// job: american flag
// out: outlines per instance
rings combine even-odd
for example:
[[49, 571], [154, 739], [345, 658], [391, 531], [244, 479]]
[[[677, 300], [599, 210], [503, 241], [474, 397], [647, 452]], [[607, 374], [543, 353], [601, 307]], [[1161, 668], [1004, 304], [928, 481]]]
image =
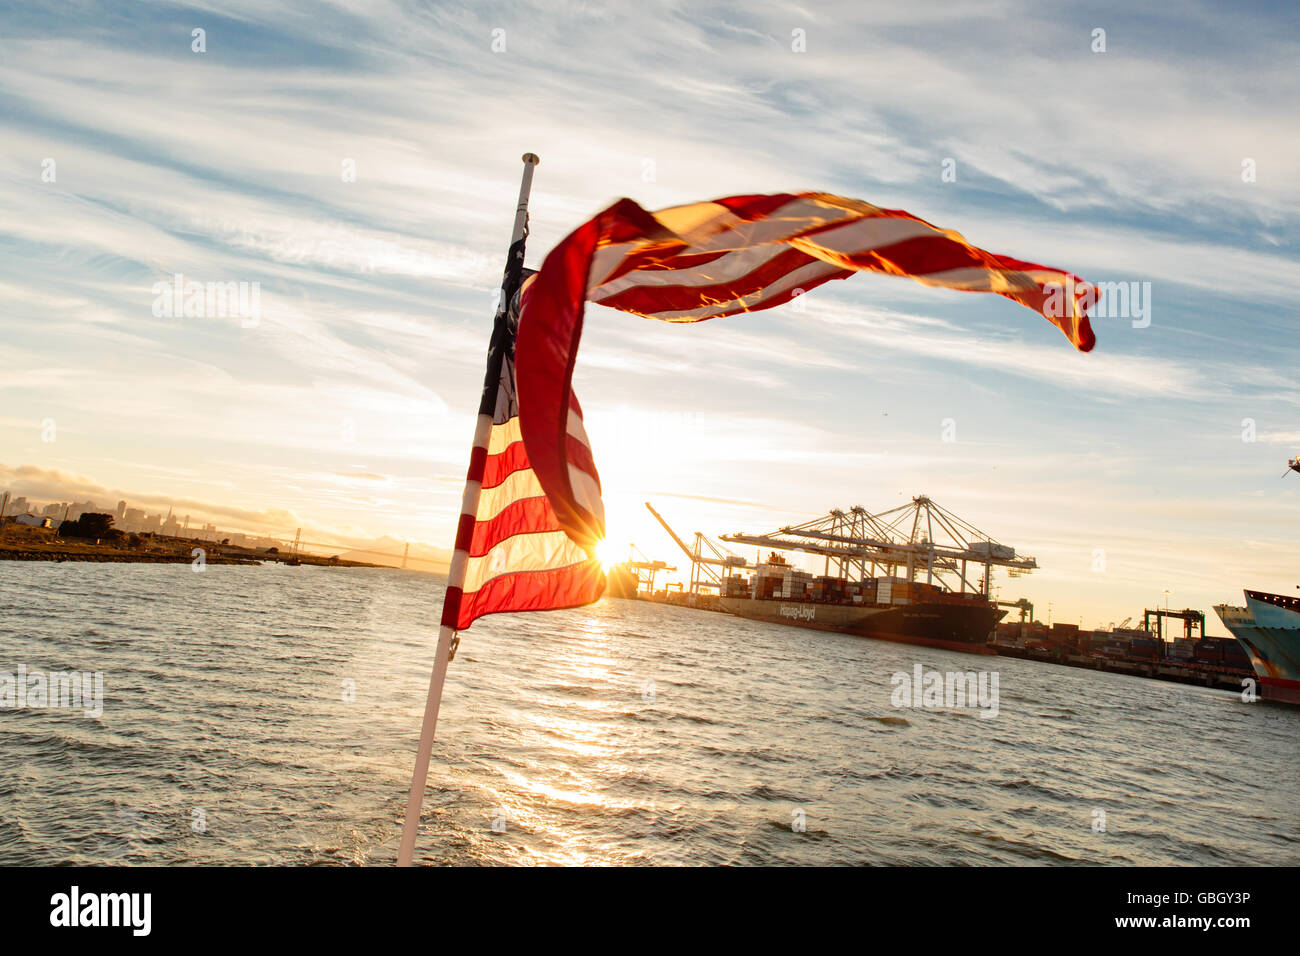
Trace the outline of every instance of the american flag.
[[455, 647], [455, 634], [486, 613], [571, 607], [598, 600], [606, 583], [593, 551], [605, 532], [600, 483], [571, 379], [587, 300], [665, 321], [691, 322], [776, 306], [824, 282], [864, 270], [906, 276], [926, 284], [969, 291], [996, 292], [1041, 312], [1085, 352], [1094, 344], [1086, 313], [1092, 289], [1067, 272], [988, 253], [910, 214], [836, 196], [814, 193], [733, 197], [649, 213], [630, 200], [621, 200], [574, 231], [548, 255], [539, 274], [524, 275], [527, 197], [537, 156], [526, 154], [519, 208], [495, 326], [443, 614], [438, 656], [433, 669], [398, 859], [402, 866], [411, 862], [447, 664]]
[[599, 483], [571, 385], [586, 301], [665, 321], [692, 322], [777, 306], [829, 280], [867, 270], [911, 278], [923, 284], [964, 291], [999, 293], [1040, 313], [1061, 330], [1080, 351], [1090, 351], [1095, 341], [1086, 312], [1096, 292], [1074, 274], [978, 249], [954, 231], [942, 229], [904, 211], [879, 208], [863, 201], [821, 193], [734, 196], [650, 213], [629, 199], [622, 199], [575, 230], [550, 253], [525, 295], [518, 335], [518, 371], [521, 406], [520, 428], [539, 486], [546, 492], [561, 527], [575, 543], [590, 547], [604, 534]]
[[[448, 587], [441, 624], [458, 631], [467, 628], [475, 619], [488, 613], [566, 608], [598, 600], [605, 586], [601, 563], [565, 534], [530, 464], [520, 433], [519, 398], [515, 375], [515, 343], [519, 317], [519, 294], [513, 295], [508, 308], [499, 312], [491, 345], [485, 383], [449, 581], [458, 581], [463, 567], [463, 585]], [[521, 242], [510, 258], [519, 275], [507, 278], [506, 289], [529, 284], [534, 274], [520, 267], [523, 253]], [[590, 472], [596, 514], [602, 514], [599, 481], [593, 463]], [[577, 411], [578, 431], [574, 439], [587, 449], [587, 440]], [[581, 459], [591, 462], [589, 448]], [[577, 410], [577, 398], [569, 399]]]

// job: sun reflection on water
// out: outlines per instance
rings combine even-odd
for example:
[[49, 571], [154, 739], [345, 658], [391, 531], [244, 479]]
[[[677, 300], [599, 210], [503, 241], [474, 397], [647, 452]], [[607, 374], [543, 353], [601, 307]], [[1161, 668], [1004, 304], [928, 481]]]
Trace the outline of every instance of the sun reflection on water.
[[627, 759], [641, 750], [638, 729], [619, 726], [618, 715], [636, 703], [639, 684], [620, 667], [615, 622], [589, 612], [566, 628], [565, 641], [552, 646], [555, 655], [548, 661], [547, 680], [528, 692], [511, 718], [531, 752], [546, 755], [524, 768], [495, 765], [500, 785], [494, 796], [508, 816], [508, 829], [525, 842], [534, 862], [555, 865], [596, 865], [620, 862], [624, 857], [612, 843], [592, 842], [589, 831], [573, 829], [572, 814], [576, 811], [595, 814], [653, 811], [654, 801], [616, 792], [619, 782], [639, 772]]

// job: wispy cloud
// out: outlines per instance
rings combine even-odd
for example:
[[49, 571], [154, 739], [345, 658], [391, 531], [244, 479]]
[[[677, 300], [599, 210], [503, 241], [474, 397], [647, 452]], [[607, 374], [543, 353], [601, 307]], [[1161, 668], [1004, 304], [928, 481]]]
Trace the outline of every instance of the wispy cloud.
[[[1098, 350], [1078, 356], [1041, 320], [1003, 299], [949, 294], [873, 275], [817, 289], [802, 305], [683, 329], [592, 309], [576, 374], [610, 501], [641, 540], [660, 533], [639, 503], [646, 487], [673, 493], [683, 521], [707, 530], [725, 522], [763, 526], [830, 504], [888, 505], [919, 490], [944, 491], [1027, 537], [1083, 542], [1059, 514], [1084, 489], [1092, 508], [1142, 525], [1125, 547], [1165, 556], [1189, 515], [1170, 505], [1171, 461], [1188, 509], [1273, 493], [1274, 512], [1243, 506], [1196, 551], [1207, 566], [1248, 538], [1276, 559], [1274, 527], [1297, 503], [1259, 482], [1296, 433], [1296, 317], [1289, 301], [1300, 278], [1294, 211], [1300, 207], [1300, 128], [1292, 121], [1299, 40], [1262, 6], [1224, 14], [1205, 4], [1136, 17], [1120, 2], [1045, 13], [1031, 3], [792, 6], [649, 3], [618, 9], [582, 4], [255, 3], [137, 4], [107, 16], [93, 4], [7, 10], [0, 102], [0, 311], [4, 447], [12, 481], [68, 497], [77, 487], [188, 503], [363, 535], [397, 531], [450, 540], [522, 151], [543, 155], [533, 192], [530, 260], [611, 199], [628, 194], [651, 208], [730, 194], [816, 187], [909, 209], [988, 248], [1069, 268], [1092, 279], [1151, 282], [1151, 326], [1100, 320]], [[154, 317], [151, 287], [179, 272], [201, 281], [260, 282], [259, 324]], [[1160, 573], [1134, 565], [1133, 589], [1149, 588]], [[191, 52], [193, 28], [207, 29], [207, 53]], [[1258, 423], [1258, 442], [1240, 440], [1245, 418]], [[959, 441], [942, 443], [940, 423], [951, 418]], [[955, 161], [956, 182], [940, 180], [943, 160]], [[57, 441], [41, 440], [43, 421], [57, 423]], [[1106, 29], [1106, 52], [1092, 52], [1097, 27]], [[1093, 604], [1119, 600], [1075, 586]]]

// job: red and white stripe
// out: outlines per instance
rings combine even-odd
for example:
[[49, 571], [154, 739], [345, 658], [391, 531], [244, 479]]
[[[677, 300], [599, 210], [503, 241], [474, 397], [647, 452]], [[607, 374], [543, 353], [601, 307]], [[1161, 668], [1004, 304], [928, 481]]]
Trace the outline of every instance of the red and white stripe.
[[[479, 415], [449, 579], [463, 584], [449, 587], [441, 624], [463, 631], [477, 618], [489, 613], [566, 608], [589, 603], [601, 597], [605, 581], [600, 561], [565, 534], [527, 456], [513, 399], [516, 392], [512, 362], [505, 360], [497, 394], [495, 415]], [[584, 505], [601, 513], [600, 487], [592, 464], [590, 474], [574, 484]], [[592, 460], [575, 399], [570, 441], [581, 444], [583, 451], [575, 456]]]
[[[602, 243], [591, 258], [587, 299], [609, 307], [667, 321], [690, 322], [772, 307], [831, 279], [842, 279], [862, 270], [908, 277], [927, 285], [959, 290], [999, 293], [1043, 313], [1082, 351], [1091, 349], [1095, 341], [1087, 321], [1088, 286], [1070, 273], [989, 253], [970, 244], [958, 233], [940, 228], [906, 212], [880, 208], [864, 202], [828, 194], [808, 193], [733, 197], [654, 212], [653, 219], [674, 238], [667, 243], [659, 236], [631, 235]], [[1068, 306], [1061, 296], [1062, 308], [1045, 311], [1045, 287], [1052, 283], [1073, 291]]]
[[569, 234], [548, 256], [524, 297], [517, 347], [522, 432], [538, 481], [549, 497], [560, 525], [573, 541], [588, 546], [604, 535], [598, 481], [571, 390], [571, 377], [581, 335], [585, 300], [667, 322], [692, 322], [777, 306], [827, 281], [867, 270], [908, 277], [927, 285], [964, 291], [998, 293], [1039, 312], [1083, 352], [1095, 345], [1086, 310], [1095, 299], [1094, 289], [1074, 274], [978, 249], [954, 231], [942, 229], [908, 213], [824, 193], [737, 196], [650, 212], [624, 198]]

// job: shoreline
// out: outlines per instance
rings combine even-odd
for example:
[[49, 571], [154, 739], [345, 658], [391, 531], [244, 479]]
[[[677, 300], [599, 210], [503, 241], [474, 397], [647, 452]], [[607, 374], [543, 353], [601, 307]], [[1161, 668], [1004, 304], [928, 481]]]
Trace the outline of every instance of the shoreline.
[[206, 542], [184, 541], [178, 547], [154, 550], [129, 549], [88, 543], [84, 544], [34, 542], [29, 540], [21, 542], [0, 542], [0, 561], [59, 563], [70, 561], [100, 563], [150, 563], [191, 564], [195, 559], [191, 552], [195, 548], [202, 548], [204, 564], [223, 565], [252, 565], [275, 564], [348, 568], [381, 568], [387, 566], [358, 561], [300, 553], [292, 556], [274, 554], [228, 546], [213, 546]]
[[[188, 563], [194, 559], [184, 555], [137, 555], [124, 552], [78, 552], [54, 550], [26, 550], [0, 548], [0, 561], [43, 563], [60, 563], [69, 561], [99, 563]], [[204, 562], [211, 564], [232, 564], [250, 565], [263, 563], [254, 559], [219, 556], [208, 556]]]

